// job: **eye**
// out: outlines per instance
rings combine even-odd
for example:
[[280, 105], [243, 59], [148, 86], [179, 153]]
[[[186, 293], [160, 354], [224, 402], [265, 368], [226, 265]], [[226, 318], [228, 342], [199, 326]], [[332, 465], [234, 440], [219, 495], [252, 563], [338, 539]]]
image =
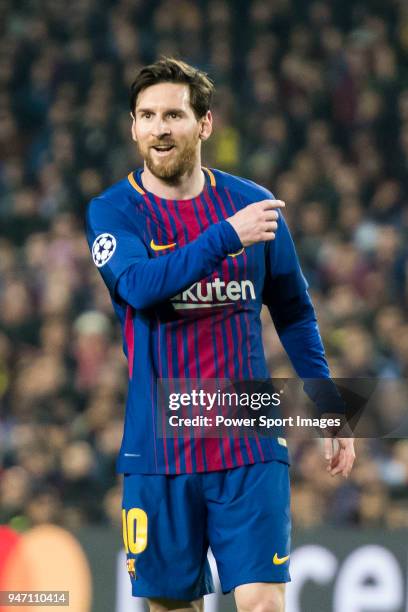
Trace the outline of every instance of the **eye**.
[[142, 118], [150, 119], [152, 115], [150, 112], [143, 112], [142, 114]]
[[176, 112], [172, 112], [168, 114], [171, 119], [176, 119], [180, 117], [180, 114]]

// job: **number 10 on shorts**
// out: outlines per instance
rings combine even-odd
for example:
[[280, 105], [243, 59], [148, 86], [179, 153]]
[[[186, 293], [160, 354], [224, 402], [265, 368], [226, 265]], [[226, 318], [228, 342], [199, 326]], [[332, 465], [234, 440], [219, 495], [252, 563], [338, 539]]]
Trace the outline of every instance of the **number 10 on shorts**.
[[126, 553], [139, 554], [145, 550], [147, 545], [148, 525], [148, 518], [146, 512], [140, 508], [132, 508], [128, 510], [122, 509], [122, 515], [123, 537]]

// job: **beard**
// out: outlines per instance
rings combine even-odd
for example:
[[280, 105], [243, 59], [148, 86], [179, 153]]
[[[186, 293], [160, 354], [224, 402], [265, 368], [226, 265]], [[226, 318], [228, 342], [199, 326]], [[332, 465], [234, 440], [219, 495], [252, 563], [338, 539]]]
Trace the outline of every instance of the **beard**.
[[[154, 176], [170, 184], [177, 184], [182, 176], [186, 174], [191, 175], [195, 166], [197, 158], [197, 144], [199, 140], [198, 135], [190, 140], [181, 148], [179, 144], [173, 149], [169, 159], [154, 159], [154, 154], [152, 151], [151, 146], [143, 148], [138, 144], [139, 151], [145, 162], [147, 167]], [[175, 143], [163, 140], [156, 143], [162, 145], [168, 144], [170, 145]]]

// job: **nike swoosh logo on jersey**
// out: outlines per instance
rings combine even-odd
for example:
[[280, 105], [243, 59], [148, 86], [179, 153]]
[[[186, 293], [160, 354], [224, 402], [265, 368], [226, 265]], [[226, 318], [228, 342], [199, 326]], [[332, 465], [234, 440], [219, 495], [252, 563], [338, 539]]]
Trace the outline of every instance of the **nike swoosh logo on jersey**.
[[172, 243], [164, 245], [159, 245], [155, 243], [153, 239], [152, 238], [150, 245], [151, 249], [155, 251], [160, 251], [168, 249], [172, 247], [176, 246], [176, 243]]
[[276, 552], [273, 558], [273, 564], [277, 565], [281, 565], [285, 563], [289, 559], [290, 555], [285, 556], [281, 558], [279, 558], [277, 554]]
[[238, 256], [244, 252], [244, 248], [241, 249], [235, 253], [229, 254], [228, 255], [229, 257], [233, 257], [234, 258]]

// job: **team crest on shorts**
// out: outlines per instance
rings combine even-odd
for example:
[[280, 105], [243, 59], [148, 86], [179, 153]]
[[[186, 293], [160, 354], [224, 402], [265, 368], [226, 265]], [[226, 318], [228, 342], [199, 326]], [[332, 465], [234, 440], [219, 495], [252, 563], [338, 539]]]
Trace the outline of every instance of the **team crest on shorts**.
[[113, 255], [115, 251], [116, 247], [116, 240], [113, 235], [108, 233], [103, 233], [98, 236], [95, 240], [92, 247], [92, 254], [94, 263], [97, 267], [101, 267], [106, 264]]
[[134, 580], [136, 579], [136, 575], [135, 560], [134, 558], [128, 558], [126, 563], [127, 567], [127, 570], [131, 578]]

